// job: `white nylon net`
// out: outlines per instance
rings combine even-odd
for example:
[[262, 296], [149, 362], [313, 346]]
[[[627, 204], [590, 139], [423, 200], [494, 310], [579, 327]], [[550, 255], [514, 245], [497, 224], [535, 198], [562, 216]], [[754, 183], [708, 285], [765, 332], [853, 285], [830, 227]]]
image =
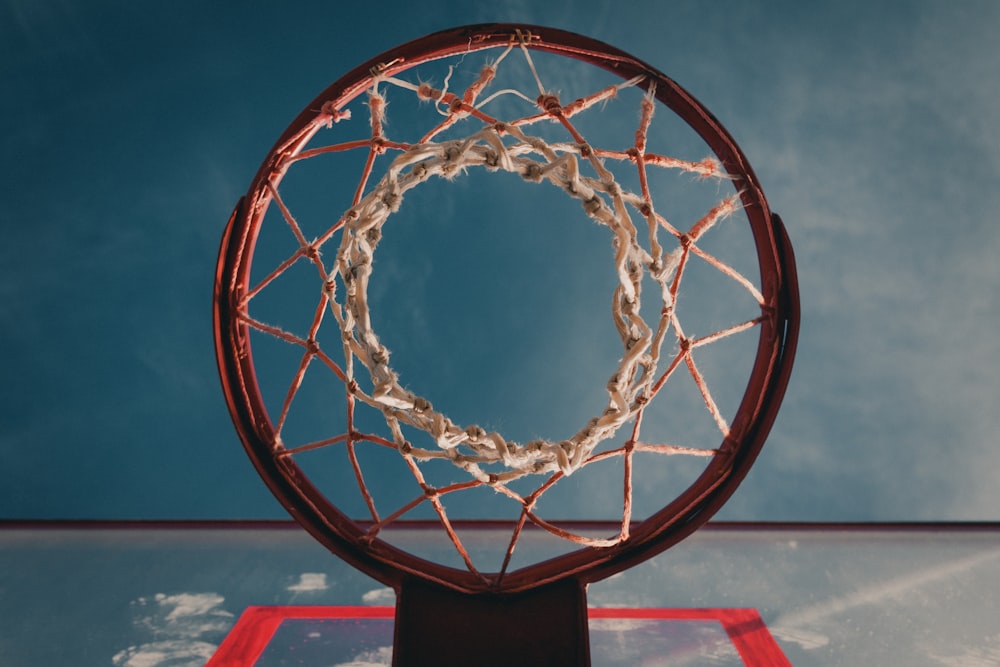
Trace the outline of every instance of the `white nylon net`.
[[[485, 123], [487, 101], [476, 107], [477, 97], [493, 77], [500, 61], [484, 69], [478, 82], [459, 97], [423, 84], [417, 85], [391, 76], [377, 81], [369, 92], [375, 141], [388, 141], [381, 133], [385, 103], [379, 88], [392, 85], [449, 108], [444, 122], [395, 158], [382, 180], [344, 216], [345, 227], [337, 257], [337, 270], [347, 286], [343, 309], [333, 309], [344, 335], [346, 358], [359, 360], [369, 372], [375, 389], [370, 396], [355, 390], [355, 395], [382, 411], [399, 448], [416, 459], [447, 458], [482, 482], [506, 482], [523, 475], [560, 471], [567, 476], [584, 464], [599, 443], [613, 436], [652, 396], [662, 345], [672, 324], [676, 333], [683, 332], [674, 314], [672, 286], [684, 253], [683, 245], [666, 252], [656, 238], [665, 221], [658, 217], [650, 196], [623, 190], [601, 156], [571, 127], [572, 116], [616, 95], [619, 89], [639, 83], [638, 79], [605, 89], [565, 107], [538, 82], [540, 114], [505, 122], [489, 117], [486, 126], [462, 140], [434, 141], [442, 129], [478, 109]], [[550, 183], [580, 201], [584, 213], [613, 232], [618, 283], [613, 299], [612, 316], [624, 349], [620, 364], [607, 383], [608, 406], [575, 433], [559, 442], [536, 440], [521, 444], [475, 425], [457, 425], [425, 399], [404, 388], [390, 365], [390, 353], [372, 328], [367, 295], [373, 260], [385, 223], [400, 206], [406, 192], [435, 176], [448, 178], [473, 167], [515, 173], [530, 181]], [[636, 146], [625, 155], [648, 165], [683, 169], [704, 177], [725, 177], [714, 160], [693, 163], [645, 154], [642, 140], [654, 114], [654, 101], [650, 93], [643, 101]], [[652, 327], [640, 315], [642, 280], [647, 272], [660, 287], [661, 317]], [[710, 211], [686, 237], [689, 244], [740, 205], [735, 194]], [[529, 133], [532, 123], [564, 121], [572, 142], [550, 143]], [[402, 422], [431, 434], [440, 451], [414, 448], [407, 443], [400, 426]], [[728, 427], [706, 388], [704, 397], [724, 436]], [[633, 215], [642, 220], [650, 252], [641, 245]], [[485, 472], [483, 464], [503, 463], [505, 472]], [[581, 175], [580, 161], [587, 162], [597, 176]], [[528, 50], [522, 47], [523, 56], [531, 62]]]

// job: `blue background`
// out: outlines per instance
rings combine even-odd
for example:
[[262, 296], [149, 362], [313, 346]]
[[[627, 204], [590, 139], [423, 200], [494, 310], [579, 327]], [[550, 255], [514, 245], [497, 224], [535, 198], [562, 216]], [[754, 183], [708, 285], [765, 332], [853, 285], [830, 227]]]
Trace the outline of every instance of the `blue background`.
[[992, 2], [822, 3], [569, 2], [525, 3], [80, 3], [9, 0], [0, 5], [0, 178], [4, 195], [0, 219], [0, 518], [263, 518], [284, 516], [241, 450], [222, 399], [214, 362], [210, 308], [215, 259], [223, 225], [274, 140], [306, 103], [347, 69], [397, 44], [448, 26], [487, 21], [513, 21], [557, 26], [618, 45], [666, 72], [709, 107], [738, 139], [790, 230], [799, 260], [803, 307], [802, 341], [792, 386], [764, 454], [721, 517], [754, 520], [997, 520], [998, 360], [1000, 212], [1000, 51], [995, 38], [1000, 6]]

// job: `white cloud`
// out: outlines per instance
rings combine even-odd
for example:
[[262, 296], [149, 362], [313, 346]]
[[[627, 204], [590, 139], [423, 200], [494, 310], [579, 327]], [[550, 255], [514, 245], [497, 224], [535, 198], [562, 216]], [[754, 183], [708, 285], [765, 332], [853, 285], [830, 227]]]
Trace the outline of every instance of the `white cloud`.
[[396, 596], [394, 590], [388, 587], [384, 587], [365, 592], [362, 597], [363, 604], [375, 606], [394, 605], [396, 601]]
[[944, 667], [994, 667], [1000, 663], [1000, 634], [986, 638], [984, 647], [968, 647], [951, 654], [942, 654], [937, 647], [929, 647], [927, 656]]
[[162, 667], [166, 665], [173, 667], [202, 667], [213, 655], [217, 647], [213, 644], [201, 641], [179, 640], [165, 640], [152, 642], [128, 648], [116, 654], [113, 658], [113, 664], [117, 667]]
[[177, 637], [196, 637], [207, 633], [226, 629], [231, 625], [233, 614], [223, 608], [224, 598], [216, 593], [182, 593], [170, 595], [160, 593], [151, 598], [139, 598], [134, 606], [147, 612], [138, 622], [156, 632], [168, 634]]
[[224, 598], [216, 593], [189, 593], [167, 594], [159, 593], [151, 598], [141, 597], [132, 603], [136, 614], [134, 624], [148, 633], [153, 640], [132, 646], [117, 653], [113, 658], [115, 667], [155, 667], [167, 664], [178, 667], [201, 667], [213, 654], [218, 646], [205, 640], [206, 635], [222, 634], [232, 626], [234, 615], [223, 608]]
[[328, 589], [327, 576], [325, 573], [310, 573], [300, 573], [298, 582], [288, 586], [286, 590], [294, 593], [313, 592], [321, 592]]
[[392, 662], [392, 647], [386, 646], [363, 652], [349, 662], [343, 663], [337, 663], [336, 667], [388, 667]]

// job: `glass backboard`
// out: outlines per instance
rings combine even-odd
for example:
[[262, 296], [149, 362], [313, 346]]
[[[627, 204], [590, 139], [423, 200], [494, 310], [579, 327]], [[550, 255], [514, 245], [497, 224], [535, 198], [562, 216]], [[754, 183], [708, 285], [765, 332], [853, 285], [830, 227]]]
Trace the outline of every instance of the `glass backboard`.
[[[996, 603], [1000, 596], [1000, 524], [845, 525], [712, 524], [658, 557], [588, 588], [593, 665], [658, 665], [672, 652], [676, 664], [707, 665], [748, 664], [729, 638], [725, 619], [701, 610], [743, 610], [759, 616], [763, 632], [795, 667], [871, 664], [947, 666], [995, 664], [1000, 658], [1000, 632]], [[293, 617], [326, 606], [327, 622], [292, 622], [277, 630], [255, 665], [307, 664], [308, 646], [322, 648], [324, 665], [390, 665], [393, 592], [334, 558], [293, 523], [135, 524], [7, 524], [0, 527], [0, 664], [145, 667], [207, 664], [249, 608], [281, 609]], [[413, 526], [398, 538], [417, 547], [435, 533]], [[333, 627], [339, 613], [353, 629], [345, 642]], [[472, 526], [487, 547], [493, 530]], [[276, 654], [283, 646], [302, 646], [296, 655]]]

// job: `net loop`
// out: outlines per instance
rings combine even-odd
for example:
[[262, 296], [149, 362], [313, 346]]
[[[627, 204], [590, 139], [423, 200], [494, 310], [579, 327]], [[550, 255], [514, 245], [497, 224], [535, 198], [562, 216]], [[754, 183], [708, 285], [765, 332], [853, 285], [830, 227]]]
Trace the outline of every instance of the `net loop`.
[[[553, 144], [509, 124], [506, 142], [494, 126], [485, 126], [465, 139], [439, 143], [429, 140], [398, 155], [380, 182], [352, 209], [357, 215], [344, 217], [345, 229], [336, 264], [348, 288], [344, 306], [353, 316], [342, 321], [342, 333], [350, 348], [360, 348], [359, 360], [369, 369], [373, 386], [371, 400], [391, 419], [428, 432], [449, 458], [485, 482], [492, 478], [480, 468], [479, 463], [499, 463], [522, 474], [559, 472], [568, 476], [578, 469], [599, 442], [613, 435], [621, 425], [633, 417], [640, 404], [634, 400], [645, 385], [632, 379], [653, 375], [657, 354], [648, 353], [654, 341], [653, 329], [640, 316], [640, 286], [646, 270], [663, 287], [664, 309], [668, 309], [671, 299], [667, 285], [677, 265], [642, 249], [625, 201], [645, 201], [641, 197], [625, 192], [608, 169], [599, 169], [596, 177], [582, 175], [578, 162], [587, 143]], [[614, 298], [615, 323], [623, 343], [623, 358], [609, 385], [609, 408], [573, 436], [555, 443], [543, 442], [536, 446], [520, 445], [474, 425], [461, 428], [430, 407], [430, 402], [417, 397], [400, 386], [397, 374], [389, 367], [389, 353], [372, 329], [367, 297], [373, 257], [384, 223], [400, 208], [405, 192], [434, 175], [447, 178], [478, 165], [519, 173], [527, 181], [535, 183], [549, 182], [580, 201], [586, 214], [612, 230], [619, 283]], [[379, 113], [381, 98], [375, 87], [371, 92], [373, 116]], [[552, 110], [559, 102], [554, 96], [539, 98]], [[664, 338], [662, 330], [655, 340], [659, 344]]]

